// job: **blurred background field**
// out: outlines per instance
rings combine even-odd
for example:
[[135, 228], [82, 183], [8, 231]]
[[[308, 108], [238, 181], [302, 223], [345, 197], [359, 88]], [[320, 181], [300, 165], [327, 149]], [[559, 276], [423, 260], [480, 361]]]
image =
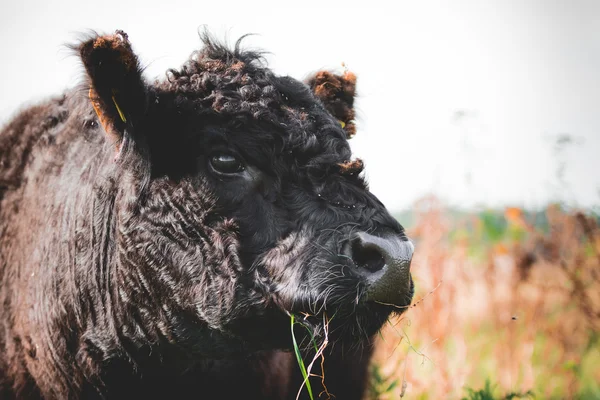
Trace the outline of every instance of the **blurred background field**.
[[396, 399], [402, 397], [412, 399], [496, 399], [527, 398], [550, 399], [600, 399], [600, 241], [599, 216], [593, 212], [570, 209], [556, 204], [536, 212], [528, 212], [519, 208], [510, 208], [464, 212], [447, 208], [434, 196], [418, 200], [411, 211], [397, 216], [406, 226], [416, 246], [412, 267], [416, 288], [415, 305], [401, 317], [390, 321], [381, 334], [372, 371], [369, 399]]

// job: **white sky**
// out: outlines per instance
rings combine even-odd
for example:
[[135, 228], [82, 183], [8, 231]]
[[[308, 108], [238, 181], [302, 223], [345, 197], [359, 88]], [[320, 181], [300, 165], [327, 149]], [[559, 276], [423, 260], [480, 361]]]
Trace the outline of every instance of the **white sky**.
[[[302, 79], [310, 72], [323, 68], [339, 68], [342, 61], [359, 76], [358, 98], [359, 132], [352, 142], [353, 149], [365, 162], [372, 191], [391, 209], [405, 208], [425, 193], [435, 193], [453, 205], [512, 205], [538, 207], [550, 200], [561, 200], [575, 206], [600, 206], [600, 1], [438, 1], [362, 2], [306, 1], [300, 6], [285, 8], [280, 2], [188, 1], [88, 2], [80, 1], [1, 1], [0, 6], [0, 123], [7, 121], [21, 105], [59, 92], [80, 82], [82, 70], [64, 46], [88, 28], [110, 33], [116, 28], [125, 30], [147, 68], [147, 77], [159, 77], [170, 67], [178, 67], [199, 44], [197, 29], [204, 24], [222, 38], [226, 34], [233, 40], [245, 33], [258, 33], [245, 43], [271, 52], [270, 65], [278, 73]], [[578, 140], [555, 157], [551, 141], [559, 134], [571, 134]], [[565, 163], [564, 183], [558, 182], [557, 169]], [[460, 110], [465, 117], [455, 118]]]

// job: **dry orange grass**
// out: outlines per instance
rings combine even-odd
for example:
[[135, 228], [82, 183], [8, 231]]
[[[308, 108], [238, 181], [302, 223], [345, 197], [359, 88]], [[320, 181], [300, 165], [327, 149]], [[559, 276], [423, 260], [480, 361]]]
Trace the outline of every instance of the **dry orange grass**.
[[518, 209], [508, 209], [505, 215], [510, 227], [525, 233], [520, 240], [504, 240], [490, 245], [477, 257], [469, 255], [472, 238], [466, 237], [452, 242], [448, 239], [451, 227], [441, 204], [430, 197], [417, 204], [418, 222], [410, 234], [417, 243], [412, 269], [417, 288], [415, 299], [418, 303], [399, 319], [392, 320], [382, 333], [374, 362], [386, 383], [397, 382], [387, 393], [372, 393], [370, 398], [391, 399], [406, 398], [459, 399], [466, 395], [465, 387], [482, 388], [487, 378], [496, 386], [498, 393], [534, 391], [538, 398], [589, 398], [600, 380], [600, 354], [598, 347], [600, 333], [600, 233], [595, 221], [580, 213], [565, 213], [552, 206], [546, 212], [550, 227], [549, 232], [541, 233], [526, 220]]

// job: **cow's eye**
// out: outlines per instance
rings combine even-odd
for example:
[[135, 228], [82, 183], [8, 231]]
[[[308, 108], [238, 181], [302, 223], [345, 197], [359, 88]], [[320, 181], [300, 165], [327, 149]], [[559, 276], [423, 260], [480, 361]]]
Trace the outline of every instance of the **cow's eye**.
[[235, 156], [230, 154], [223, 153], [221, 154], [216, 154], [211, 157], [210, 160], [211, 167], [218, 173], [225, 174], [234, 174], [243, 171], [244, 167], [241, 161]]

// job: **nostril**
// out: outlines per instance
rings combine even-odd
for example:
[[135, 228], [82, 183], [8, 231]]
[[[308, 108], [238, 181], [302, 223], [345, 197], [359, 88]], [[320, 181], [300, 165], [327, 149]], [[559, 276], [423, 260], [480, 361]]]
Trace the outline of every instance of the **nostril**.
[[358, 267], [356, 272], [360, 274], [367, 286], [366, 298], [370, 301], [375, 301], [404, 306], [409, 303], [412, 296], [412, 282], [410, 272], [410, 266], [414, 248], [412, 242], [406, 240], [401, 236], [389, 233], [384, 236], [371, 235], [365, 232], [356, 232], [345, 246], [345, 251], [351, 251], [351, 257]]
[[376, 272], [380, 270], [384, 267], [385, 263], [383, 256], [380, 251], [376, 248], [370, 246], [368, 247], [364, 246], [361, 240], [353, 240], [351, 250], [352, 248], [352, 258], [355, 263], [359, 268], [363, 268], [371, 272]]

